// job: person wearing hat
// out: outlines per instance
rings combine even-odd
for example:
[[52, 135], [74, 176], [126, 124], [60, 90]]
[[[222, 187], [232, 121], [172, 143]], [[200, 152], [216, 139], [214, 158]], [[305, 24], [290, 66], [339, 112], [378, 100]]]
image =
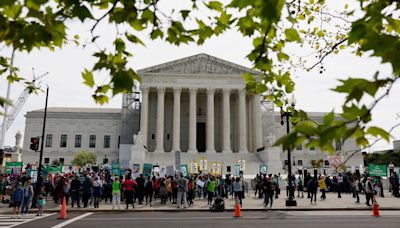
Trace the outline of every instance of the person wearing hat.
[[372, 182], [372, 177], [368, 177], [366, 183], [365, 181], [365, 185], [364, 189], [365, 187], [366, 200], [366, 204], [367, 206], [371, 206], [369, 202], [371, 199], [371, 203], [373, 203], [373, 198], [374, 190]]

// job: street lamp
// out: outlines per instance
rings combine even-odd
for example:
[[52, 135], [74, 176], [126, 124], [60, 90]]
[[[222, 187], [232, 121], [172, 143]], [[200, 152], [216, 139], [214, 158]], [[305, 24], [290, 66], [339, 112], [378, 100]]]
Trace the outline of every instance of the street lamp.
[[[290, 147], [289, 146], [287, 151], [288, 159], [288, 190], [289, 192], [288, 197], [286, 201], [286, 206], [297, 206], [297, 203], [294, 197], [294, 188], [292, 180], [292, 168], [290, 151]], [[292, 115], [292, 113], [289, 108], [288, 110], [288, 105], [286, 105], [286, 109], [284, 112], [283, 106], [288, 103], [285, 102], [287, 101], [282, 101], [283, 104], [281, 108], [281, 125], [284, 125], [284, 117], [286, 117], [286, 126], [287, 134], [289, 134], [290, 130], [290, 124], [289, 120]], [[290, 107], [291, 105], [294, 109], [296, 102], [294, 95], [293, 95], [289, 101]]]

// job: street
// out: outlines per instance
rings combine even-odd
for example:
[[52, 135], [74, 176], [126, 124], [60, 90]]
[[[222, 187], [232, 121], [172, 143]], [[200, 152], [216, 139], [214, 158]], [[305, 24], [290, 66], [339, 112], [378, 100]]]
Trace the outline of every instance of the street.
[[58, 215], [53, 215], [27, 223], [22, 224], [15, 227], [24, 228], [40, 227], [57, 228], [65, 227], [68, 228], [80, 228], [78, 227], [93, 228], [105, 227], [114, 228], [138, 227], [155, 228], [169, 228], [184, 227], [197, 228], [210, 227], [227, 228], [260, 227], [262, 226], [282, 228], [290, 227], [303, 228], [337, 228], [352, 227], [375, 228], [379, 227], [390, 228], [398, 228], [400, 225], [400, 211], [382, 211], [379, 218], [372, 217], [370, 211], [272, 211], [242, 212], [242, 218], [233, 218], [233, 212], [227, 212], [220, 213], [200, 212], [128, 212], [120, 211], [122, 212], [74, 213], [68, 214], [69, 220], [57, 220]]

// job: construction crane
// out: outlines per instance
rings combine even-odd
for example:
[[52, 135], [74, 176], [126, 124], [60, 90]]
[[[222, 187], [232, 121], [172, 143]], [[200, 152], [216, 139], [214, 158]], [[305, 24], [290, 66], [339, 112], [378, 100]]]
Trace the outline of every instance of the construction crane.
[[[5, 135], [8, 130], [11, 126], [13, 122], [24, 105], [28, 98], [30, 94], [28, 88], [25, 88], [13, 106], [10, 112], [11, 113], [4, 113], [5, 117], [2, 124], [0, 126], [1, 132], [0, 145], [0, 149], [4, 147], [5, 139]], [[34, 71], [33, 73], [33, 77], [32, 84], [35, 84], [38, 80], [42, 78], [48, 74], [48, 72], [45, 73], [37, 77], [36, 77]], [[9, 99], [9, 98], [10, 97], [6, 98]]]

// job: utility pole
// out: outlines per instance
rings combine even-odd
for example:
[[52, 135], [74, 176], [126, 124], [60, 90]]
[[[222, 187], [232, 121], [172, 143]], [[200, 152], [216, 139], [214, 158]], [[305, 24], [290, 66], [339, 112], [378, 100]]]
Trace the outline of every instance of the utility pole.
[[46, 96], [44, 114], [43, 123], [42, 134], [41, 139], [42, 137], [41, 144], [39, 160], [38, 176], [36, 186], [35, 196], [37, 196], [39, 194], [42, 180], [42, 174], [41, 176], [42, 168], [42, 162], [43, 154], [44, 142], [45, 132], [47, 113], [48, 97], [49, 91], [49, 87], [47, 86], [46, 92]]

